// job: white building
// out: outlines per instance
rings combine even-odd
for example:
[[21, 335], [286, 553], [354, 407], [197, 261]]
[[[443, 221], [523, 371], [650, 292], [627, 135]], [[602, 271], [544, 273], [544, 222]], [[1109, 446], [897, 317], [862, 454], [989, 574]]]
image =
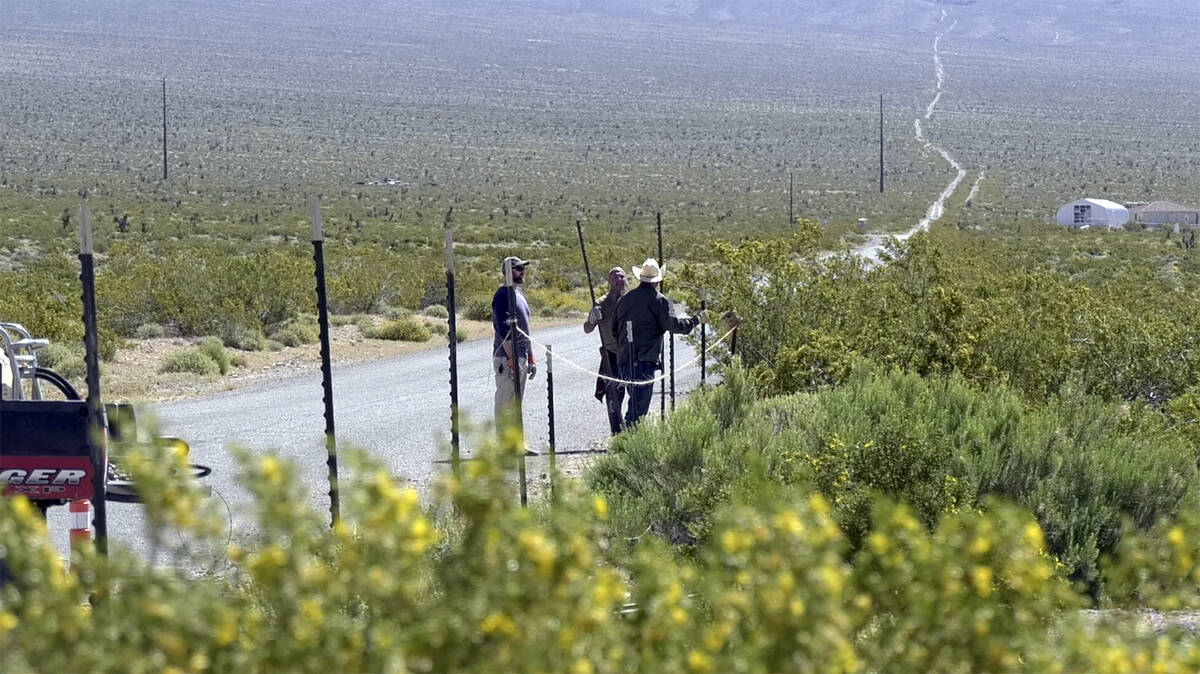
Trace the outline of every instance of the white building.
[[1147, 227], [1156, 227], [1166, 225], [1200, 225], [1200, 209], [1167, 201], [1155, 201], [1145, 204], [1140, 204], [1129, 208], [1133, 220]]
[[1122, 205], [1108, 200], [1085, 198], [1066, 204], [1058, 209], [1056, 220], [1058, 224], [1069, 227], [1102, 227], [1110, 229], [1118, 229], [1130, 220], [1130, 212]]

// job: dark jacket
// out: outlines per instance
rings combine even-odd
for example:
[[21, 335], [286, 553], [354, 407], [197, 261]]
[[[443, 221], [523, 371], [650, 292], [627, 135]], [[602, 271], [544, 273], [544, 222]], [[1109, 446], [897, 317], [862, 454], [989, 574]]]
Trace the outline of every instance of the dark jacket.
[[671, 302], [650, 283], [641, 283], [638, 287], [622, 296], [618, 302], [611, 331], [617, 338], [617, 364], [628, 364], [630, 355], [626, 324], [632, 321], [633, 333], [633, 361], [652, 362], [661, 368], [662, 338], [667, 331], [679, 334], [688, 334], [700, 321], [694, 317], [677, 318], [671, 315]]
[[[507, 286], [501, 286], [494, 295], [492, 303], [492, 317], [494, 332], [493, 357], [505, 356], [502, 344], [509, 339], [509, 313], [508, 290]], [[528, 304], [520, 286], [515, 286], [516, 310], [518, 328], [526, 334], [530, 334], [530, 313]], [[517, 362], [527, 359], [530, 352], [530, 340], [522, 334], [517, 333], [516, 354]]]

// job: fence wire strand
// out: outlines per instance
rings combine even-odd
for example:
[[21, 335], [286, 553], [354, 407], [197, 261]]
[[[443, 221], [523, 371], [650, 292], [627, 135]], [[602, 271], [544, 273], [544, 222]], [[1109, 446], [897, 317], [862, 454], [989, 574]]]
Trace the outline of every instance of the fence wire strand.
[[[595, 368], [583, 366], [576, 363], [556, 352], [554, 359], [556, 364], [562, 362], [575, 369], [590, 375], [594, 375], [603, 380], [626, 386], [635, 385], [652, 385], [663, 381], [673, 373], [666, 371], [661, 375], [653, 379], [636, 381], [625, 380], [597, 373]], [[678, 373], [699, 363], [702, 358], [727, 339], [737, 329], [734, 327], [708, 346], [706, 350], [689, 361], [675, 368], [673, 372]], [[533, 344], [545, 350], [546, 346], [535, 339], [518, 326], [514, 326], [518, 332]]]

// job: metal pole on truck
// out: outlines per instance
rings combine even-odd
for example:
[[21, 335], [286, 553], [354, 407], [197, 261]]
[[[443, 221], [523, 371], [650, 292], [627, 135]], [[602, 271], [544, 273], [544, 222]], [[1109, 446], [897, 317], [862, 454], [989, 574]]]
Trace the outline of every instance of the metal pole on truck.
[[334, 402], [332, 382], [330, 340], [327, 301], [320, 199], [315, 197], [311, 203], [312, 231], [312, 242], [314, 249], [314, 270], [316, 285], [324, 411], [331, 522], [331, 526], [339, 522], [340, 512], [337, 449], [334, 415]]
[[103, 555], [107, 555], [107, 452], [105, 434], [104, 410], [100, 394], [100, 380], [97, 317], [95, 295], [92, 214], [88, 204], [81, 204], [78, 213], [82, 295], [87, 397], [87, 407], [90, 431], [88, 437], [93, 475], [93, 526], [95, 530], [97, 550]]

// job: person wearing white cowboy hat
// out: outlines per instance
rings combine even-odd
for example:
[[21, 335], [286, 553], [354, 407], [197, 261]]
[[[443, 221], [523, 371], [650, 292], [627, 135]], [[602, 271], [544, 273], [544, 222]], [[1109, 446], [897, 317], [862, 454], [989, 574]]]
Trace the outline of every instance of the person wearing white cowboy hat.
[[[618, 302], [611, 330], [618, 343], [617, 361], [621, 379], [628, 381], [651, 381], [655, 371], [662, 369], [662, 336], [667, 333], [688, 334], [701, 322], [699, 317], [676, 317], [672, 311], [672, 302], [658, 291], [658, 284], [663, 280], [664, 270], [655, 259], [650, 258], [632, 268], [634, 275], [640, 282], [638, 287], [624, 295]], [[635, 424], [648, 413], [653, 393], [653, 384], [629, 385], [629, 402], [623, 421], [626, 428]]]
[[649, 258], [641, 266], [633, 265], [633, 272], [640, 282], [647, 283], [658, 283], [662, 281], [663, 277], [663, 270], [655, 259]]
[[[530, 345], [530, 311], [526, 298], [521, 290], [528, 261], [515, 256], [508, 256], [502, 262], [501, 268], [506, 280], [497, 290], [492, 299], [492, 319], [494, 331], [493, 356], [493, 372], [496, 381], [495, 408], [497, 430], [503, 430], [502, 418], [511, 408], [513, 400], [523, 395], [526, 380], [535, 377], [537, 370], [536, 360]], [[516, 320], [518, 330], [515, 335], [510, 335], [509, 316], [509, 289], [507, 281], [511, 274]], [[520, 368], [514, 385], [513, 368]]]

